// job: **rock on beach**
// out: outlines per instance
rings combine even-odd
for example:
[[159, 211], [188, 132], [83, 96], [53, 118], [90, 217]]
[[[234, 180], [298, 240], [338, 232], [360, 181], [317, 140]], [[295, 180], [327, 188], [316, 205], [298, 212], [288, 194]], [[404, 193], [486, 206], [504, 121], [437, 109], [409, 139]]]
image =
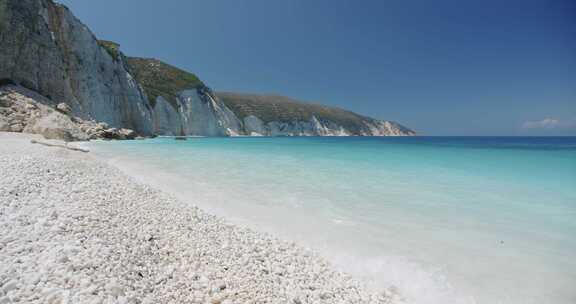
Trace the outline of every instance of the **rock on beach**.
[[45, 97], [23, 87], [12, 85], [0, 86], [0, 132], [9, 132], [39, 134], [48, 139], [57, 139], [69, 142], [74, 141], [86, 141], [92, 139], [117, 139], [121, 140], [134, 139], [139, 135], [131, 129], [119, 128], [111, 128], [105, 123], [81, 119], [72, 115], [72, 110], [66, 103], [60, 103], [53, 107], [48, 105], [52, 102]]

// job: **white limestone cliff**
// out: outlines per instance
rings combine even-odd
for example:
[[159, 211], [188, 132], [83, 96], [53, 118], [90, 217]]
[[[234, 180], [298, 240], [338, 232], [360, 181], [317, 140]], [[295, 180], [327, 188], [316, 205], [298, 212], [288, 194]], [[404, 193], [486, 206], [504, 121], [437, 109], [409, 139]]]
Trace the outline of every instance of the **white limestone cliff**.
[[344, 128], [333, 123], [321, 123], [314, 115], [310, 121], [300, 121], [284, 122], [274, 121], [265, 123], [253, 114], [244, 118], [244, 134], [251, 136], [350, 136], [351, 134], [346, 130]]
[[156, 99], [156, 103], [153, 111], [154, 125], [154, 132], [159, 135], [174, 136], [236, 136], [240, 134], [241, 124], [237, 117], [224, 105], [204, 88], [181, 91], [175, 99], [175, 106], [171, 104], [161, 96]]
[[114, 57], [101, 47], [92, 32], [83, 24], [65, 7], [48, 0], [5, 0], [0, 2], [2, 13], [0, 17], [0, 80], [21, 85], [48, 98], [55, 104], [63, 102], [69, 105], [74, 115], [86, 119], [92, 119], [106, 123], [114, 127], [126, 127], [144, 134], [152, 134], [151, 112], [147, 101], [138, 84], [129, 73], [121, 56]]
[[[49, 0], [0, 0], [0, 86], [13, 85], [24, 87], [45, 97], [39, 100], [49, 106], [65, 103], [70, 109], [70, 115], [88, 121], [102, 122], [111, 127], [132, 129], [140, 135], [182, 135], [215, 136], [257, 135], [272, 136], [368, 136], [413, 135], [414, 132], [395, 123], [376, 120], [338, 109], [326, 109], [353, 117], [352, 125], [317, 114], [313, 111], [300, 111], [300, 115], [294, 118], [280, 110], [274, 112], [272, 116], [247, 115], [228, 105], [191, 73], [183, 76], [191, 81], [182, 85], [180, 75], [163, 85], [176, 88], [163, 93], [150, 102], [144, 90], [146, 83], [136, 76], [135, 69], [119, 50], [115, 43], [97, 40], [93, 33], [64, 6]], [[157, 72], [149, 68], [160, 68], [159, 61], [151, 61], [152, 66], [144, 66], [144, 73], [152, 76], [152, 85]], [[5, 128], [4, 118], [0, 123]]]
[[154, 133], [157, 134], [167, 136], [178, 136], [183, 135], [182, 119], [178, 109], [174, 108], [166, 99], [161, 96], [157, 97], [153, 112], [154, 124]]
[[262, 95], [227, 92], [219, 92], [215, 94], [242, 120], [242, 134], [246, 135], [267, 136], [406, 136], [415, 135], [415, 132], [395, 122], [375, 119], [336, 107], [300, 101], [288, 97], [277, 95]]
[[188, 90], [181, 92], [178, 98], [183, 127], [186, 135], [217, 136], [234, 136], [239, 134], [240, 130], [240, 122], [234, 114], [205, 88], [199, 88], [192, 90]]

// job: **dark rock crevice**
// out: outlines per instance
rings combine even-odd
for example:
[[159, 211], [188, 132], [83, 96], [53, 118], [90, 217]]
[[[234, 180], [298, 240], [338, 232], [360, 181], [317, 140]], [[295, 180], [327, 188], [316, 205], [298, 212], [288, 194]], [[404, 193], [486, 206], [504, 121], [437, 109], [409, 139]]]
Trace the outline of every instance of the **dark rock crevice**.
[[0, 79], [0, 87], [8, 85], [16, 85], [16, 82], [14, 80], [7, 78], [4, 78]]

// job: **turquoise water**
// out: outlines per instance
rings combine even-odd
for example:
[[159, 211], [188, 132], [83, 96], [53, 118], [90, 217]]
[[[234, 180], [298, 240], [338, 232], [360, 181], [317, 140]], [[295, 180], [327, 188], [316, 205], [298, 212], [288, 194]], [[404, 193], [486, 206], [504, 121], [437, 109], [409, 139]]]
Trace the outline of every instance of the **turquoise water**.
[[130, 173], [174, 193], [180, 198], [238, 223], [296, 241], [319, 251], [339, 266], [375, 288], [394, 286], [408, 303], [539, 303], [576, 303], [576, 138], [456, 137], [415, 137], [411, 138], [194, 138], [184, 141], [162, 138], [143, 141], [90, 143], [93, 150]]

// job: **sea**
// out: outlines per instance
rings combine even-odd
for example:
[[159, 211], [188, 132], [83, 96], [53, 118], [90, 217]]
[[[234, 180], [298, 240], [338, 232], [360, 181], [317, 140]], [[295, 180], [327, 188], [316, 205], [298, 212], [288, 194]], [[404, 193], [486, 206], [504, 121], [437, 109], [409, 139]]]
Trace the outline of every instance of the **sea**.
[[340, 269], [351, 274], [371, 289], [395, 289], [405, 303], [442, 304], [459, 303], [500, 304], [576, 304], [576, 137], [249, 137], [215, 138], [193, 137], [183, 140], [161, 137], [150, 140], [93, 142], [88, 145], [94, 153], [138, 179], [171, 193], [183, 201], [225, 218], [230, 222], [292, 241], [318, 252]]

